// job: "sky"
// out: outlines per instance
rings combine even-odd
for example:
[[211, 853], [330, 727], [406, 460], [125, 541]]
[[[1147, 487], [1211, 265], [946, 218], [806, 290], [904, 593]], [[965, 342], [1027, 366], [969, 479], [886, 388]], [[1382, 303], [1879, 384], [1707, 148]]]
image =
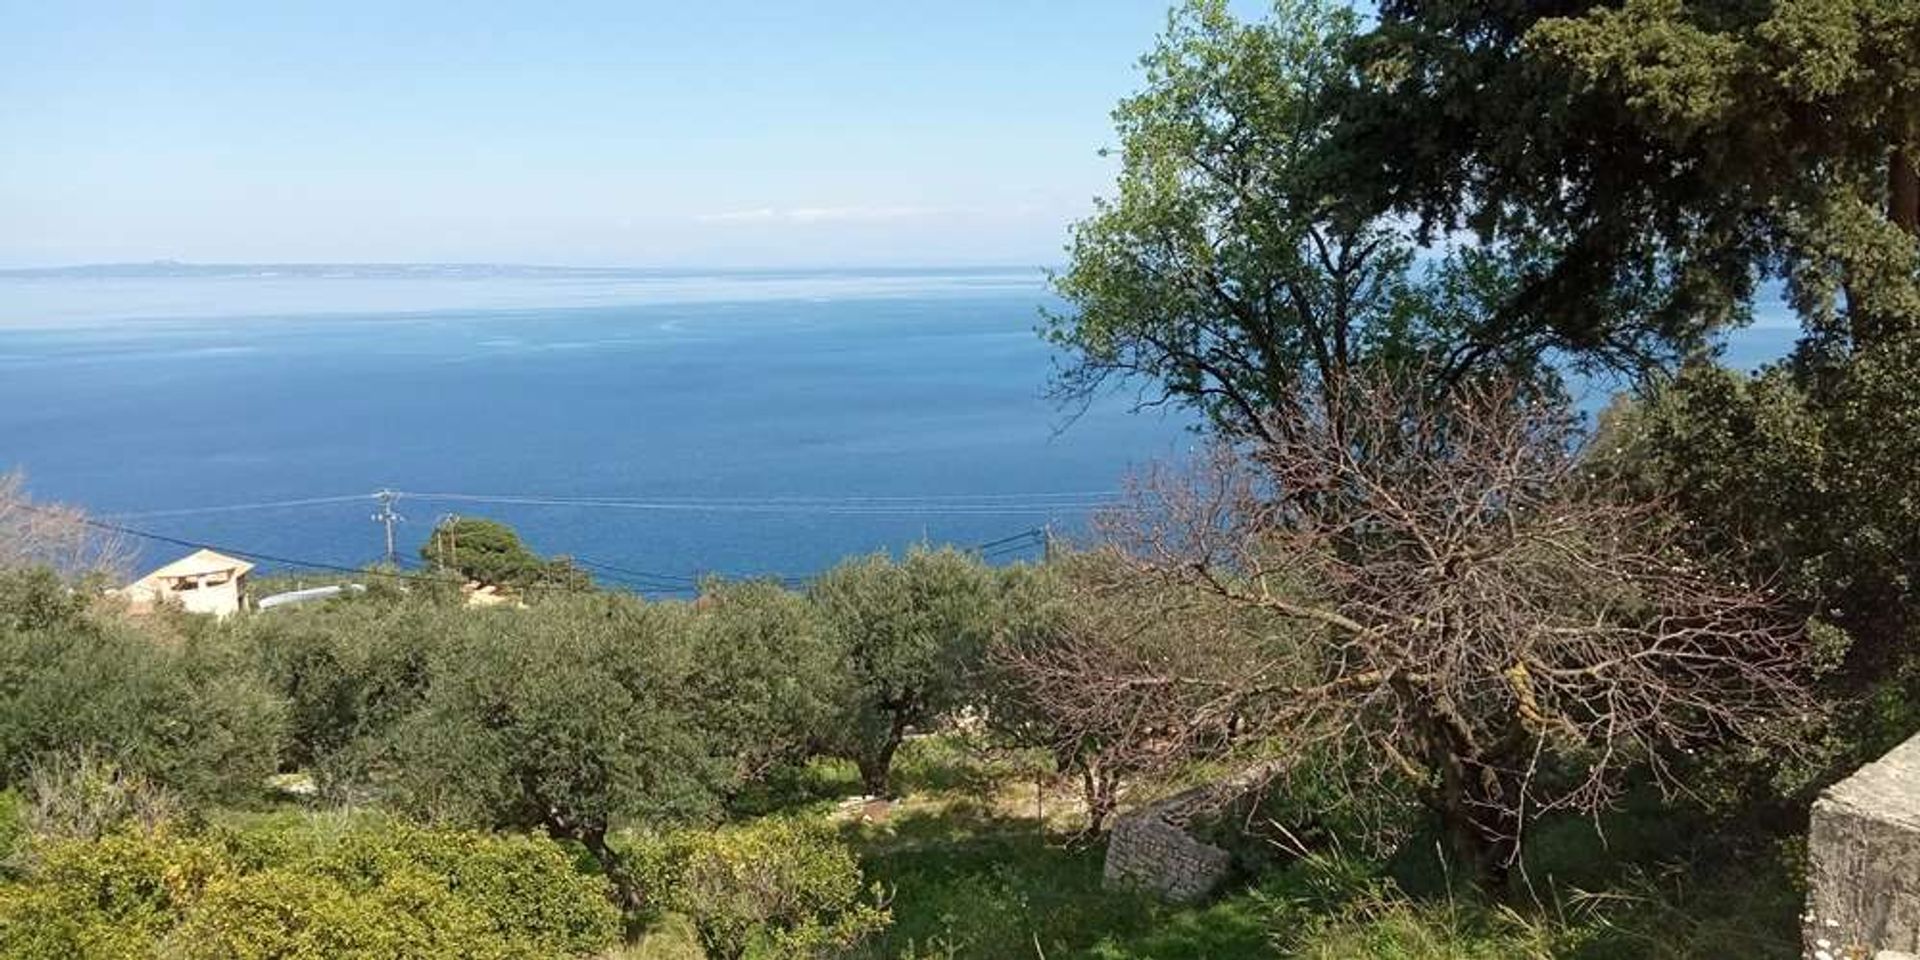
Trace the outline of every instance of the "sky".
[[1044, 264], [1059, 262], [1067, 225], [1112, 184], [1110, 109], [1140, 83], [1136, 63], [1165, 22], [1167, 0], [750, 0], [541, 2], [97, 3], [0, 0], [0, 267], [174, 259], [193, 262], [473, 262], [684, 267]]

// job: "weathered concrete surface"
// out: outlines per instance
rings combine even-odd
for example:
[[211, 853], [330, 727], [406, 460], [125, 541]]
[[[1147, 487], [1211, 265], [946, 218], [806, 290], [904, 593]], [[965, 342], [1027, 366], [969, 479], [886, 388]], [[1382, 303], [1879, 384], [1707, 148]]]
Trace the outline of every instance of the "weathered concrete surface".
[[1810, 903], [1805, 925], [1808, 956], [1824, 953], [1831, 958], [1876, 956], [1879, 951], [1920, 953], [1920, 737], [1915, 737], [1824, 792], [1813, 808], [1809, 839]]
[[1107, 887], [1134, 886], [1146, 889], [1175, 902], [1190, 902], [1204, 898], [1222, 882], [1231, 870], [1232, 858], [1227, 851], [1194, 838], [1186, 831], [1186, 816], [1195, 808], [1208, 804], [1215, 792], [1215, 787], [1201, 787], [1163, 800], [1117, 818], [1111, 830], [1104, 864], [1103, 881]]

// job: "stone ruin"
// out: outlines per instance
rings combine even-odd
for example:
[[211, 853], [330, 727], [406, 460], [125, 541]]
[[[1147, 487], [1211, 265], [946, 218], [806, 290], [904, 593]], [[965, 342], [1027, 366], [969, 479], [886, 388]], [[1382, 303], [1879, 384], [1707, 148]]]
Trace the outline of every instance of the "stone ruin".
[[1232, 852], [1197, 837], [1193, 828], [1196, 817], [1215, 814], [1268, 781], [1276, 767], [1263, 763], [1223, 781], [1190, 789], [1117, 817], [1110, 832], [1102, 879], [1106, 886], [1145, 889], [1173, 902], [1192, 902], [1205, 898], [1230, 876], [1236, 866]]
[[1186, 830], [1192, 810], [1208, 803], [1213, 792], [1210, 787], [1200, 787], [1147, 806], [1116, 819], [1111, 830], [1104, 864], [1103, 883], [1110, 888], [1130, 886], [1148, 890], [1174, 902], [1192, 902], [1206, 897], [1229, 875], [1233, 861], [1228, 851], [1195, 838]]

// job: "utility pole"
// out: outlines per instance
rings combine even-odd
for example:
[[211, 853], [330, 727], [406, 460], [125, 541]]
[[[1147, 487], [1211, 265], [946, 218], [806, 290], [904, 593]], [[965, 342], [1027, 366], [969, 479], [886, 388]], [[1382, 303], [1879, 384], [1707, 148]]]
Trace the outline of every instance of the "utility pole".
[[385, 562], [388, 567], [397, 567], [396, 561], [394, 528], [397, 523], [404, 522], [404, 517], [395, 511], [394, 507], [401, 495], [394, 491], [384, 488], [374, 494], [380, 505], [380, 511], [372, 516], [373, 521], [383, 524], [385, 537]]

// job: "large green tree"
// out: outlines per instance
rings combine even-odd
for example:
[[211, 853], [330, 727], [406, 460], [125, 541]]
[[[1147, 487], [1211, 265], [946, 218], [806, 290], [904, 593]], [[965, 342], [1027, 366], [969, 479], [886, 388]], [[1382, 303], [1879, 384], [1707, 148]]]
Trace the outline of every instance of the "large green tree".
[[816, 580], [809, 593], [839, 637], [849, 686], [837, 727], [826, 745], [830, 750], [857, 762], [867, 794], [881, 796], [889, 794], [892, 757], [910, 729], [932, 723], [963, 704], [994, 627], [994, 585], [990, 571], [977, 559], [953, 549], [913, 548], [900, 562], [882, 553], [843, 562]]
[[1909, 659], [1920, 610], [1911, 589], [1920, 517], [1908, 495], [1920, 429], [1908, 414], [1920, 396], [1920, 13], [1910, 0], [1564, 0], [1543, 3], [1387, 0], [1376, 26], [1349, 44], [1350, 80], [1332, 99], [1340, 118], [1324, 152], [1329, 181], [1367, 207], [1407, 218], [1428, 238], [1463, 234], [1506, 262], [1516, 282], [1499, 309], [1597, 329], [1632, 315], [1680, 333], [1702, 333], [1746, 315], [1766, 281], [1782, 283], [1805, 336], [1791, 360], [1752, 379], [1696, 363], [1621, 423], [1633, 481], [1684, 506], [1700, 539], [1744, 564], [1742, 575], [1774, 581], [1853, 639], [1851, 680], [1870, 681]]
[[478, 517], [449, 517], [438, 524], [420, 549], [420, 556], [432, 569], [450, 572], [485, 585], [540, 589], [581, 589], [590, 585], [590, 577], [565, 557], [543, 558], [527, 547], [512, 528], [500, 522]]
[[253, 795], [280, 760], [285, 704], [250, 669], [246, 650], [220, 628], [188, 618], [176, 624], [126, 622], [121, 618], [93, 613], [49, 570], [0, 570], [0, 787], [21, 785], [33, 769], [84, 755], [108, 759], [127, 771], [146, 776], [193, 802], [222, 802]]
[[839, 635], [806, 597], [773, 581], [706, 583], [698, 606], [686, 612], [684, 630], [698, 656], [685, 693], [698, 705], [701, 725], [713, 739], [713, 749], [732, 768], [734, 787], [762, 778], [778, 766], [803, 761], [841, 718], [839, 713], [849, 682]]
[[696, 656], [672, 611], [613, 596], [584, 596], [553, 600], [533, 610], [466, 611], [440, 625], [444, 633], [424, 664], [429, 678], [417, 708], [387, 731], [376, 773], [401, 807], [440, 822], [541, 830], [578, 842], [595, 854], [634, 904], [641, 896], [609, 836], [617, 824], [628, 818], [663, 819], [701, 814], [713, 808], [728, 776], [689, 692]]
[[[1176, 10], [1157, 46], [1142, 60], [1146, 86], [1114, 111], [1122, 170], [1114, 193], [1072, 231], [1070, 266], [1054, 280], [1065, 307], [1049, 314], [1045, 331], [1065, 356], [1054, 386], [1062, 398], [1080, 399], [1129, 380], [1144, 390], [1144, 402], [1190, 405], [1230, 435], [1265, 438], [1267, 416], [1300, 383], [1328, 382], [1364, 365], [1420, 366], [1434, 388], [1491, 372], [1551, 387], [1560, 361], [1638, 371], [1670, 361], [1698, 345], [1732, 310], [1665, 312], [1636, 305], [1635, 298], [1662, 273], [1651, 261], [1607, 286], [1608, 297], [1587, 309], [1556, 301], [1534, 276], [1554, 263], [1552, 234], [1471, 236], [1451, 206], [1421, 221], [1422, 199], [1379, 171], [1409, 146], [1384, 140], [1400, 129], [1356, 93], [1351, 51], [1378, 42], [1347, 8], [1318, 0], [1281, 0], [1263, 21], [1240, 21], [1218, 0], [1192, 0]], [[1605, 222], [1626, 235], [1639, 230], [1632, 208]], [[1463, 175], [1423, 167], [1419, 173], [1470, 190]], [[1408, 129], [1453, 129], [1438, 115]]]
[[1684, 343], [1746, 313], [1761, 278], [1785, 278], [1818, 352], [1840, 353], [1912, 327], [1920, 311], [1914, 232], [1920, 204], [1920, 6], [1903, 0], [1569, 0], [1489, 3], [1464, 0], [1386, 0], [1378, 25], [1350, 45], [1351, 82], [1335, 97], [1340, 120], [1328, 141], [1327, 182], [1367, 207], [1414, 219], [1424, 239], [1464, 232], [1508, 261], [1516, 281], [1499, 309], [1513, 317], [1550, 317], [1574, 336], [1598, 343], [1623, 326], [1662, 330]]

